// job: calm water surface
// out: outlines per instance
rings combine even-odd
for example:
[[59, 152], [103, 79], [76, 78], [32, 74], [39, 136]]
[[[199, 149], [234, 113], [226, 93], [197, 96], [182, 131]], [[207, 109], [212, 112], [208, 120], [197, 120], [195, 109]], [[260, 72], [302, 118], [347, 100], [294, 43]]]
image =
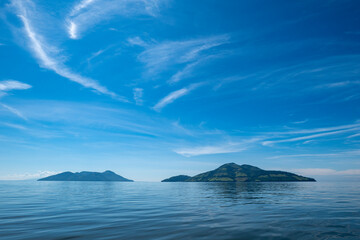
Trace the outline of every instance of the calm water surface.
[[241, 183], [148, 183], [136, 182], [132, 183], [112, 182], [4, 182], [0, 182], [0, 239], [124, 239], [128, 240], [145, 239], [165, 240], [170, 239], [224, 239], [229, 240], [244, 239], [360, 239], [360, 183]]

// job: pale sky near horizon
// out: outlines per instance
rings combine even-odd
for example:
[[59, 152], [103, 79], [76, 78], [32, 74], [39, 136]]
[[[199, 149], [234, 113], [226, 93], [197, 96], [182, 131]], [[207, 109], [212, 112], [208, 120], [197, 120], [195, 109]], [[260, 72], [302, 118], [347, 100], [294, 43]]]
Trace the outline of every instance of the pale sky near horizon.
[[100, 171], [111, 170], [127, 178], [142, 181], [157, 181], [178, 174], [192, 175], [213, 169], [224, 163], [250, 164], [265, 169], [289, 170], [311, 177], [360, 177], [360, 2], [347, 0], [296, 1], [180, 0], [78, 0], [74, 1], [38, 0], [3, 0], [0, 4], [0, 179], [31, 179], [65, 171]]

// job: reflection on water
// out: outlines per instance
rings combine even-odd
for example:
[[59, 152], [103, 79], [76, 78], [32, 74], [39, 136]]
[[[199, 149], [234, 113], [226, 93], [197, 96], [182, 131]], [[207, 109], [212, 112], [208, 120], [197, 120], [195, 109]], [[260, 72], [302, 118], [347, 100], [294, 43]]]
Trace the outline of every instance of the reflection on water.
[[84, 182], [0, 182], [0, 239], [199, 239], [360, 239], [360, 184], [338, 183], [264, 183], [156, 183]]
[[[206, 192], [209, 197], [220, 198], [228, 198], [238, 200], [245, 200], [264, 199], [264, 200], [277, 197], [275, 195], [285, 196], [291, 194], [296, 194], [297, 188], [302, 186], [295, 183], [287, 183], [289, 182], [281, 183], [223, 183], [217, 182], [219, 183], [199, 183], [197, 186], [201, 188], [201, 191]], [[250, 203], [256, 203], [256, 201], [250, 201]]]

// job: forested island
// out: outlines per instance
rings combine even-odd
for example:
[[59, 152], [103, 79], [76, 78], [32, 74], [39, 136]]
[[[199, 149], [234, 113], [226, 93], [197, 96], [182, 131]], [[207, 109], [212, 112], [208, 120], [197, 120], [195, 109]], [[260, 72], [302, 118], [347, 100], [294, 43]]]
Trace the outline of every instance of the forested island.
[[121, 176], [109, 170], [101, 173], [99, 172], [91, 172], [85, 171], [73, 173], [71, 172], [65, 172], [58, 174], [39, 179], [37, 180], [40, 181], [108, 181], [133, 182], [133, 180], [128, 179]]
[[315, 179], [306, 177], [283, 171], [264, 170], [254, 166], [243, 164], [245, 165], [240, 165], [233, 163], [227, 163], [214, 170], [199, 174], [193, 177], [185, 175], [180, 175], [172, 177], [162, 180], [162, 182], [298, 182], [302, 181], [311, 182], [315, 182]]

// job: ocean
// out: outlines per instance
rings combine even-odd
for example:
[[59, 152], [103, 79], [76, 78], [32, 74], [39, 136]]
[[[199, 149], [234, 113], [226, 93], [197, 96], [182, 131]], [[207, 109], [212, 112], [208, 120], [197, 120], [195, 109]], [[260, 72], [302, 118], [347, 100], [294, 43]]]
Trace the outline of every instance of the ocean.
[[147, 240], [151, 239], [162, 240], [207, 239], [216, 240], [269, 239], [360, 239], [360, 183], [343, 182], [339, 183], [314, 182], [264, 183], [175, 183], [125, 182], [48, 182], [26, 181], [0, 181], [0, 239], [102, 239]]

